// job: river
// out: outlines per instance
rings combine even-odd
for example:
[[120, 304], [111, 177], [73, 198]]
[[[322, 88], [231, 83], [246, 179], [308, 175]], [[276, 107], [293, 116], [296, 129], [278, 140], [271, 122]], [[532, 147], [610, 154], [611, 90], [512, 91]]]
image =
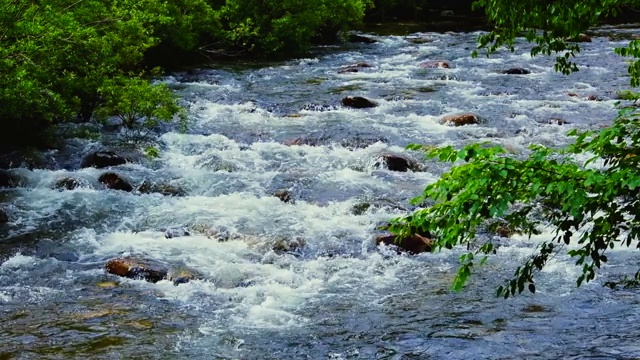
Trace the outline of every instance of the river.
[[[549, 230], [530, 239], [519, 236], [501, 240], [498, 252], [460, 294], [448, 291], [463, 249], [411, 256], [373, 245], [377, 226], [410, 208], [407, 202], [447, 168], [434, 161], [423, 161], [425, 172], [393, 172], [379, 165], [379, 155], [393, 152], [421, 159], [419, 154], [403, 150], [408, 143], [460, 146], [479, 141], [492, 141], [520, 154], [531, 144], [562, 146], [571, 140], [564, 134], [571, 129], [597, 129], [610, 123], [615, 114], [615, 92], [627, 88], [626, 63], [612, 52], [614, 47], [624, 45], [637, 29], [605, 27], [594, 29], [593, 38], [576, 60], [581, 70], [569, 77], [554, 72], [552, 59], [528, 56], [532, 46], [518, 41], [515, 52], [502, 51], [490, 57], [470, 58], [478, 33], [415, 33], [408, 36], [367, 34], [378, 43], [318, 48], [307, 58], [275, 62], [239, 62], [172, 74], [162, 80], [181, 94], [189, 111], [189, 129], [183, 134], [172, 128], [158, 134], [160, 158], [121, 165], [111, 169], [138, 184], [145, 179], [181, 188], [187, 196], [131, 193], [102, 189], [96, 178], [106, 170], [80, 167], [80, 158], [101, 145], [89, 140], [73, 140], [62, 150], [45, 154], [58, 164], [51, 169], [12, 169], [24, 180], [20, 187], [1, 190], [3, 204], [11, 222], [1, 227], [0, 302], [0, 358], [188, 359], [640, 359], [640, 294], [635, 290], [609, 290], [602, 283], [639, 269], [637, 250], [617, 249], [609, 254], [610, 261], [594, 281], [576, 289], [575, 280], [580, 271], [567, 256], [556, 256], [538, 277], [536, 294], [526, 294], [507, 300], [495, 298], [495, 289], [539, 243], [550, 236]], [[205, 278], [176, 286], [169, 281], [153, 283], [104, 275], [105, 261], [127, 254], [189, 266]], [[482, 124], [454, 127], [439, 123], [441, 116], [470, 111], [483, 117]], [[192, 231], [191, 236], [165, 238], [165, 228], [198, 227], [225, 234], [226, 242]], [[347, 109], [339, 103], [344, 96], [363, 96], [379, 104], [371, 109]], [[56, 179], [71, 176], [85, 185], [67, 192], [51, 189]], [[295, 239], [305, 244], [291, 252], [272, 251], [274, 242]], [[418, 66], [427, 60], [445, 60], [450, 69], [428, 69]], [[342, 67], [362, 62], [372, 66], [340, 74]], [[286, 203], [271, 194], [288, 189], [294, 202]], [[515, 67], [529, 69], [529, 75], [508, 75], [500, 72]], [[286, 145], [295, 138], [300, 145]]]

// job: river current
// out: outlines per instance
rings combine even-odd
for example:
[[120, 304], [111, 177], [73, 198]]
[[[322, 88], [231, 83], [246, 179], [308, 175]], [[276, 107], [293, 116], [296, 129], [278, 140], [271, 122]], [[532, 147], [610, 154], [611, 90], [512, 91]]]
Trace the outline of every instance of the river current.
[[[497, 255], [473, 277], [465, 290], [455, 294], [449, 290], [462, 249], [411, 256], [373, 245], [378, 225], [411, 209], [407, 202], [447, 168], [403, 149], [409, 143], [460, 146], [479, 141], [491, 141], [519, 154], [532, 144], [562, 146], [571, 140], [564, 134], [571, 129], [595, 129], [608, 125], [617, 112], [615, 93], [628, 87], [625, 59], [613, 54], [613, 47], [624, 45], [637, 29], [604, 27], [593, 30], [593, 39], [576, 59], [581, 71], [566, 77], [553, 71], [553, 59], [529, 56], [531, 45], [518, 42], [515, 51], [470, 58], [478, 33], [416, 33], [405, 36], [367, 34], [378, 43], [316, 49], [308, 58], [268, 63], [230, 63], [173, 74], [161, 80], [179, 92], [189, 112], [189, 128], [183, 133], [171, 128], [158, 134], [160, 158], [121, 165], [110, 169], [138, 184], [145, 180], [167, 183], [184, 190], [185, 196], [173, 197], [102, 189], [96, 178], [105, 170], [79, 167], [82, 156], [103, 146], [91, 140], [74, 140], [63, 150], [45, 154], [58, 163], [54, 170], [20, 168], [11, 170], [25, 179], [20, 188], [0, 190], [10, 222], [0, 228], [0, 358], [270, 359], [640, 359], [640, 294], [635, 290], [609, 290], [603, 283], [639, 269], [640, 259], [632, 249], [617, 249], [609, 255], [610, 261], [594, 281], [576, 289], [575, 280], [580, 271], [568, 257], [558, 256], [538, 276], [536, 294], [526, 294], [507, 300], [495, 298], [495, 290], [550, 232], [529, 239], [518, 236], [501, 240]], [[105, 275], [104, 264], [109, 258], [132, 255], [185, 265], [203, 274], [204, 279], [174, 286], [170, 281], [151, 283]], [[380, 154], [405, 154], [423, 162], [425, 172], [393, 172], [378, 165]], [[196, 226], [229, 235], [226, 242], [195, 232], [190, 236], [166, 238], [164, 229]], [[482, 117], [482, 124], [457, 127], [440, 124], [442, 116], [470, 111]], [[344, 96], [363, 96], [379, 104], [371, 109], [349, 109], [339, 103]], [[53, 182], [67, 175], [80, 180], [86, 185], [68, 192], [52, 189]], [[305, 244], [291, 253], [271, 249], [279, 239], [301, 239]], [[427, 69], [419, 66], [429, 60], [446, 60], [452, 68]], [[342, 67], [363, 62], [372, 66], [355, 72], [339, 72]], [[287, 204], [271, 194], [287, 189], [295, 201]], [[509, 75], [500, 72], [517, 66], [531, 71], [526, 75]], [[116, 279], [118, 285], [103, 286]]]

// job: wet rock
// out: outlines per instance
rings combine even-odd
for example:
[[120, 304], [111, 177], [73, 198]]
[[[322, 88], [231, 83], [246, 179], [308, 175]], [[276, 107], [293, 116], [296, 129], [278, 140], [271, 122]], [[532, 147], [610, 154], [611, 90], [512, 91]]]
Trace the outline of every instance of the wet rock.
[[270, 242], [269, 247], [275, 252], [279, 254], [288, 253], [292, 253], [299, 252], [306, 244], [305, 240], [301, 238], [285, 239], [287, 238], [277, 238]]
[[342, 99], [342, 103], [344, 106], [358, 109], [367, 108], [372, 108], [377, 106], [377, 104], [363, 97], [353, 97], [349, 96], [351, 97], [346, 97]]
[[[380, 209], [384, 208], [391, 209], [395, 210], [408, 211], [408, 209], [394, 201], [389, 199], [376, 199], [378, 200], [365, 201], [355, 204], [351, 209], [351, 213], [354, 215], [362, 215], [371, 209]], [[384, 224], [387, 226], [389, 224]]]
[[513, 68], [506, 70], [502, 71], [503, 74], [508, 74], [523, 75], [530, 74], [530, 71], [526, 69], [522, 68]]
[[288, 190], [278, 190], [280, 191], [276, 191], [273, 195], [281, 200], [282, 202], [287, 203], [292, 203], [294, 202], [291, 194]]
[[376, 163], [377, 166], [382, 166], [386, 167], [389, 171], [405, 172], [410, 171], [421, 171], [420, 166], [413, 160], [403, 156], [392, 154], [383, 154]]
[[440, 12], [439, 15], [443, 17], [454, 16], [454, 12], [451, 10], [444, 10]]
[[114, 190], [119, 190], [129, 192], [133, 191], [133, 186], [127, 181], [117, 174], [112, 172], [108, 172], [101, 175], [98, 179], [99, 182], [106, 186], [106, 188]]
[[179, 267], [173, 268], [168, 271], [167, 278], [170, 281], [175, 285], [187, 283], [193, 280], [199, 280], [203, 279], [203, 276], [194, 270], [186, 267]]
[[358, 72], [361, 70], [359, 69], [368, 68], [372, 67], [369, 64], [362, 62], [350, 65], [341, 68], [338, 72], [339, 73], [343, 73]]
[[424, 62], [419, 65], [422, 68], [428, 69], [437, 68], [451, 68], [449, 64], [450, 63], [448, 63], [444, 61], [426, 61], [428, 62]]
[[110, 259], [106, 264], [105, 268], [108, 273], [127, 278], [145, 280], [154, 283], [164, 279], [168, 273], [168, 269], [165, 265], [153, 260], [147, 260], [130, 257]]
[[0, 210], [0, 224], [4, 224], [10, 221], [7, 214], [2, 210]]
[[431, 252], [432, 248], [432, 240], [426, 237], [416, 234], [406, 238], [401, 238], [397, 243], [396, 240], [397, 236], [390, 234], [388, 235], [381, 235], [376, 237], [375, 241], [376, 245], [384, 244], [388, 246], [393, 246], [397, 248], [399, 252], [406, 252], [412, 254], [417, 254], [425, 252]]
[[377, 41], [368, 37], [352, 33], [349, 33], [347, 37], [348, 42], [355, 43], [361, 43], [370, 44], [377, 43]]
[[567, 94], [569, 97], [578, 97], [578, 94], [571, 92]]
[[145, 180], [140, 184], [136, 190], [141, 194], [145, 194], [158, 193], [167, 196], [186, 196], [185, 191], [177, 187], [167, 184], [154, 184], [149, 181]]
[[592, 41], [591, 37], [583, 33], [580, 33], [579, 35], [573, 38], [567, 39], [567, 41], [572, 42], [592, 42]]
[[547, 124], [554, 125], [561, 125], [572, 124], [568, 121], [560, 118], [551, 118], [546, 121]]
[[405, 37], [405, 39], [412, 43], [417, 44], [423, 44], [433, 42], [434, 40], [433, 38], [426, 36], [416, 36], [412, 37]]
[[27, 149], [23, 149], [17, 150], [8, 151], [4, 153], [0, 153], [0, 169], [25, 168], [32, 170], [35, 169], [41, 169], [54, 170], [58, 168], [58, 165], [54, 157], [38, 151]]
[[604, 99], [596, 95], [591, 95], [587, 97], [587, 100], [590, 101], [603, 101]]
[[59, 190], [72, 190], [77, 188], [81, 186], [81, 185], [80, 181], [74, 178], [68, 177], [57, 179], [52, 188]]
[[125, 164], [128, 160], [123, 157], [119, 155], [112, 151], [97, 151], [88, 155], [82, 160], [81, 167], [84, 168], [90, 167], [99, 168], [103, 168]]
[[9, 171], [4, 170], [0, 170], [0, 188], [4, 187], [5, 188], [13, 188], [17, 187], [21, 185], [22, 181], [21, 177]]
[[164, 230], [164, 235], [166, 239], [174, 238], [191, 236], [190, 232], [186, 228], [182, 227], [175, 227], [171, 228], [168, 228]]
[[480, 123], [480, 119], [477, 115], [470, 113], [462, 113], [464, 114], [451, 115], [443, 117], [441, 120], [442, 123], [447, 125], [460, 126], [475, 124]]

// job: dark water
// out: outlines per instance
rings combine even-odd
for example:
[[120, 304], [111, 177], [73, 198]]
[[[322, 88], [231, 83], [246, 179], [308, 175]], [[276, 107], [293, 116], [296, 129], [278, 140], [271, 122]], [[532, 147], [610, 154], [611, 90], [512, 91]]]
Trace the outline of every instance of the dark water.
[[[409, 257], [373, 245], [377, 225], [408, 208], [407, 201], [445, 170], [444, 165], [425, 161], [426, 172], [395, 173], [375, 165], [380, 154], [399, 153], [421, 158], [404, 150], [405, 144], [460, 145], [478, 141], [493, 141], [519, 154], [534, 143], [560, 147], [570, 141], [564, 134], [571, 129], [594, 129], [608, 124], [616, 113], [614, 94], [627, 86], [625, 61], [611, 52], [637, 30], [601, 28], [577, 60], [582, 69], [569, 77], [554, 73], [551, 59], [529, 57], [530, 45], [518, 44], [515, 53], [503, 52], [489, 58], [469, 58], [478, 33], [424, 33], [401, 36], [374, 36], [379, 43], [345, 48], [320, 48], [314, 57], [270, 64], [238, 64], [175, 74], [164, 81], [181, 93], [190, 112], [190, 127], [186, 134], [170, 131], [160, 136], [161, 158], [114, 168], [137, 185], [145, 179], [180, 187], [188, 196], [143, 195], [101, 190], [96, 178], [104, 171], [78, 168], [81, 156], [98, 145], [80, 139], [61, 152], [49, 154], [64, 170], [15, 170], [25, 181], [19, 189], [3, 190], [3, 206], [12, 221], [2, 229], [0, 276], [0, 358], [45, 358], [360, 359], [640, 359], [638, 292], [603, 289], [602, 283], [638, 269], [640, 258], [631, 250], [612, 251], [609, 264], [595, 281], [575, 290], [576, 269], [568, 258], [555, 258], [539, 276], [536, 295], [526, 294], [506, 301], [493, 297], [494, 290], [549, 232], [529, 240], [516, 237], [503, 241], [497, 255], [461, 294], [448, 291], [461, 250]], [[103, 265], [109, 258], [130, 254], [186, 265], [204, 274], [205, 280], [179, 285], [116, 279], [104, 275]], [[162, 229], [177, 226], [205, 227], [235, 235], [222, 243], [203, 235], [166, 239]], [[463, 111], [480, 114], [483, 124], [457, 128], [439, 124], [441, 116]], [[339, 104], [343, 96], [365, 96], [379, 103], [375, 109], [348, 110]], [[294, 254], [280, 254], [271, 250], [274, 241], [303, 237], [305, 245]], [[65, 175], [80, 179], [86, 186], [70, 191], [54, 191], [50, 185]], [[452, 69], [421, 69], [419, 63], [429, 60], [446, 60]], [[271, 195], [280, 188], [289, 190], [296, 203], [287, 205]], [[372, 65], [356, 73], [338, 73], [339, 68], [361, 61]], [[499, 72], [515, 66], [531, 70], [529, 75], [504, 75]], [[362, 202], [375, 204], [357, 216], [351, 209]], [[286, 146], [284, 141], [303, 137], [310, 145]], [[425, 36], [431, 40], [417, 45], [410, 38]], [[570, 122], [564, 125], [550, 124], [555, 118]], [[589, 95], [597, 95], [603, 101], [587, 101]]]

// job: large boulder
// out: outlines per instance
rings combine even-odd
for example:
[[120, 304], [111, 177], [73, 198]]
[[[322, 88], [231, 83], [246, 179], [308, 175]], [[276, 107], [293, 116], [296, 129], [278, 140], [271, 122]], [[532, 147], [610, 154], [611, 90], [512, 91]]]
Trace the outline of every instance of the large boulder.
[[406, 252], [412, 254], [417, 254], [425, 252], [431, 252], [433, 243], [432, 239], [416, 234], [409, 237], [399, 238], [396, 235], [390, 234], [388, 235], [381, 235], [375, 238], [376, 245], [384, 244], [388, 246], [393, 246], [397, 248], [398, 252]]
[[409, 158], [400, 155], [392, 154], [385, 154], [380, 156], [376, 162], [376, 166], [382, 166], [386, 167], [389, 171], [405, 172], [410, 171], [421, 171], [420, 166], [416, 162]]
[[133, 186], [119, 175], [112, 172], [108, 172], [101, 175], [98, 179], [99, 182], [103, 184], [106, 188], [115, 190], [119, 190], [129, 192], [133, 191]]
[[104, 168], [124, 164], [128, 162], [128, 160], [112, 151], [97, 151], [87, 155], [82, 161], [81, 166], [83, 168], [91, 167], [98, 168]]
[[350, 96], [343, 99], [342, 100], [342, 105], [348, 107], [360, 109], [365, 108], [370, 108], [375, 107], [378, 105], [376, 103], [363, 97], [356, 96], [354, 97]]
[[480, 119], [477, 115], [470, 113], [463, 113], [461, 114], [451, 115], [443, 117], [441, 120], [442, 123], [447, 125], [460, 126], [475, 124], [480, 123]]
[[169, 270], [167, 266], [159, 262], [152, 260], [139, 259], [131, 257], [124, 257], [109, 260], [104, 267], [108, 273], [128, 278], [145, 280], [154, 283], [166, 278]]

